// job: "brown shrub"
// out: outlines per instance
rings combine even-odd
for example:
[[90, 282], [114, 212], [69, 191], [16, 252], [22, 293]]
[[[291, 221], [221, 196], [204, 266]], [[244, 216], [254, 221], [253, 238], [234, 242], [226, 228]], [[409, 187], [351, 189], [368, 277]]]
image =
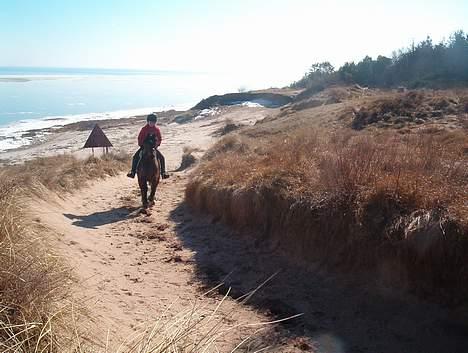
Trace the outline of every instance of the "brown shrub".
[[463, 153], [462, 140], [454, 139], [444, 145], [446, 136], [435, 136], [426, 134], [397, 136], [388, 134], [375, 135], [340, 132], [328, 135], [317, 131], [303, 131], [261, 140], [243, 139], [242, 155], [238, 149], [225, 149], [226, 144], [235, 145], [232, 141], [220, 141], [208, 154], [212, 157], [205, 160], [194, 175], [186, 190], [186, 201], [195, 208], [215, 214], [224, 221], [238, 227], [249, 227], [257, 230], [267, 239], [278, 244], [291, 258], [306, 262], [320, 260], [335, 268], [364, 271], [371, 268], [378, 272], [378, 278], [413, 289], [422, 296], [434, 296], [445, 301], [464, 301], [468, 292], [468, 285], [462, 280], [468, 273], [462, 254], [468, 252], [468, 187], [468, 157]]
[[243, 126], [242, 124], [238, 124], [234, 123], [235, 122], [230, 119], [226, 119], [223, 126], [215, 131], [213, 134], [215, 136], [224, 136], [230, 133], [239, 129]]
[[241, 154], [246, 153], [249, 147], [247, 143], [238, 135], [229, 135], [224, 138], [215, 144], [213, 148], [212, 148], [202, 157], [206, 160], [210, 160], [214, 158], [218, 155], [228, 152], [235, 152]]
[[361, 105], [356, 112], [351, 127], [357, 130], [363, 129], [370, 125], [378, 123], [395, 124], [422, 123], [439, 119], [447, 115], [456, 115], [461, 116], [464, 112], [464, 102], [466, 98], [466, 92], [409, 91], [405, 93], [399, 93], [387, 94], [382, 97], [378, 97]]
[[180, 167], [175, 171], [183, 171], [191, 167], [197, 162], [197, 158], [192, 154], [198, 150], [188, 147], [184, 147], [183, 152], [181, 163]]
[[328, 92], [329, 96], [337, 101], [337, 102], [342, 101], [350, 97], [350, 92], [344, 88], [342, 87], [333, 87], [328, 90]]

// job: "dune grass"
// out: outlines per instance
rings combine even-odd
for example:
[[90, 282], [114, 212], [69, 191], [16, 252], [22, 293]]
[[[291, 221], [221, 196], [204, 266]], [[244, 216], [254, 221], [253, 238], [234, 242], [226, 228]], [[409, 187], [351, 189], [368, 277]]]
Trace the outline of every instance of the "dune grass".
[[425, 297], [437, 297], [446, 302], [466, 301], [468, 286], [464, 280], [468, 274], [464, 254], [468, 253], [468, 159], [466, 152], [468, 138], [465, 130], [448, 131], [428, 128], [413, 134], [402, 135], [389, 132], [357, 132], [346, 129], [330, 132], [304, 127], [286, 133], [264, 134], [262, 138], [249, 138], [248, 134], [228, 136], [219, 142], [207, 153], [186, 189], [186, 201], [196, 209], [215, 214], [226, 222], [239, 228], [248, 227], [263, 234], [262, 238], [278, 243], [280, 247], [292, 260], [310, 262], [319, 261], [335, 269], [363, 271], [376, 270], [378, 280], [408, 288]]
[[29, 161], [21, 165], [6, 167], [0, 170], [0, 260], [2, 267], [0, 274], [0, 352], [62, 352], [72, 346], [75, 339], [77, 328], [72, 319], [73, 315], [82, 315], [81, 309], [72, 302], [73, 272], [53, 250], [48, 230], [33, 221], [27, 212], [27, 200], [33, 195], [47, 197], [46, 190], [62, 193], [73, 191], [82, 187], [90, 180], [116, 174], [128, 165], [126, 155], [108, 155], [101, 158], [92, 157], [85, 160], [79, 160], [69, 155], [63, 155]]
[[[229, 323], [235, 315], [234, 311], [224, 310], [223, 305], [229, 293], [217, 300], [217, 304], [214, 308], [211, 304], [206, 305], [205, 297], [216, 290], [221, 284], [196, 299], [187, 309], [175, 313], [170, 305], [163, 314], [152, 323], [142, 323], [136, 328], [135, 332], [117, 345], [108, 339], [104, 347], [98, 349], [91, 347], [92, 351], [98, 353], [166, 353], [178, 352], [182, 353], [197, 352], [221, 352], [218, 343], [228, 334], [241, 328], [248, 328], [248, 332], [226, 352], [235, 353], [235, 352], [254, 353], [267, 352], [269, 348], [260, 338], [268, 333], [276, 324], [293, 319], [302, 315], [299, 314], [272, 321], [260, 322], [241, 322], [235, 325]], [[261, 286], [237, 299], [238, 303], [245, 303]], [[89, 351], [90, 347], [81, 347], [76, 353], [84, 353]]]
[[16, 185], [2, 180], [0, 184], [0, 260], [2, 267], [0, 274], [0, 351], [5, 352], [45, 352], [54, 351], [58, 344], [60, 334], [66, 326], [66, 321], [62, 319], [69, 312], [67, 308], [70, 286], [73, 280], [71, 271], [51, 249], [47, 237], [43, 236], [41, 229], [32, 225], [24, 212], [23, 190]]
[[130, 167], [130, 157], [125, 154], [118, 154], [110, 153], [99, 158], [92, 156], [85, 159], [80, 159], [68, 154], [39, 158], [24, 162], [23, 164], [6, 167], [0, 170], [0, 175], [3, 180], [9, 180], [25, 188], [30, 188], [41, 185], [48, 190], [59, 192], [71, 192], [85, 186], [88, 181], [104, 178], [110, 176], [114, 176]]

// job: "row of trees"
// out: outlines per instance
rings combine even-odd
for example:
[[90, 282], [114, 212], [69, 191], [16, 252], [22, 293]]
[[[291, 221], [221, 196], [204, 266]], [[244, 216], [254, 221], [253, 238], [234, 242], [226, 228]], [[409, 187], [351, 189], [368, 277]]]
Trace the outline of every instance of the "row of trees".
[[412, 87], [462, 85], [468, 85], [468, 35], [460, 30], [451, 35], [448, 40], [434, 45], [430, 37], [418, 44], [394, 53], [392, 59], [381, 55], [375, 60], [368, 56], [356, 64], [352, 62], [346, 63], [337, 70], [328, 62], [314, 64], [304, 77], [290, 86], [296, 88], [321, 89], [331, 84], [338, 83], [356, 83], [362, 85], [376, 87], [389, 87], [403, 85]]

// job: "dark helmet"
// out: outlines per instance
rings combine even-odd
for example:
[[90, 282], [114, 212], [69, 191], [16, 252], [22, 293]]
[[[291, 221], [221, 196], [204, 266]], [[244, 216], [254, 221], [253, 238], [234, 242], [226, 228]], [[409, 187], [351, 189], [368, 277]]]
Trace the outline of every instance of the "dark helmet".
[[158, 118], [156, 114], [157, 113], [152, 113], [148, 115], [147, 118], [147, 122], [154, 122], [156, 123]]

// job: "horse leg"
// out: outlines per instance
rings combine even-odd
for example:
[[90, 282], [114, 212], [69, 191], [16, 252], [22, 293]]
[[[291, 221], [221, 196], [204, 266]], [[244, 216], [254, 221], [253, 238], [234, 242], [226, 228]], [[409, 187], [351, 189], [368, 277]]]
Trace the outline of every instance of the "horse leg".
[[146, 177], [141, 176], [141, 178], [139, 175], [138, 180], [141, 192], [141, 198], [144, 209], [148, 207], [148, 200], [147, 195], [148, 189]]
[[155, 195], [157, 187], [157, 178], [155, 177], [153, 177], [150, 184], [151, 184], [150, 196], [149, 197], [149, 202], [151, 206], [154, 205]]
[[151, 206], [154, 205], [155, 194], [160, 180], [160, 167], [159, 160], [156, 158], [154, 159], [155, 163], [155, 168], [154, 172], [151, 176], [150, 181], [151, 188], [150, 195], [149, 199]]

